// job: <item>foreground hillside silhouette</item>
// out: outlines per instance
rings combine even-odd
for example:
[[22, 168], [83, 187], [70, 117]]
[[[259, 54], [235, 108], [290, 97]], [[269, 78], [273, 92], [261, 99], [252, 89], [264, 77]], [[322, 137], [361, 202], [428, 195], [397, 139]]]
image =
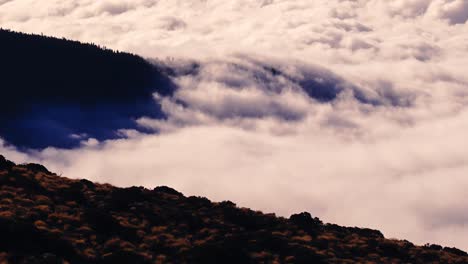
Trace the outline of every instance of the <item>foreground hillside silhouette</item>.
[[436, 245], [416, 246], [405, 240], [386, 239], [378, 230], [344, 227], [331, 224], [324, 224], [317, 218], [313, 218], [307, 213], [294, 214], [288, 219], [243, 208], [238, 208], [234, 203], [227, 201], [216, 203], [201, 197], [187, 197], [168, 187], [157, 187], [151, 190], [140, 187], [119, 188], [106, 184], [93, 183], [87, 180], [74, 180], [60, 177], [38, 164], [17, 165], [0, 155], [0, 263], [202, 263], [385, 263], [468, 263], [468, 254], [458, 249]]
[[[0, 29], [0, 85], [2, 93], [2, 102], [0, 106], [0, 137], [17, 147], [32, 148], [43, 148], [51, 146], [66, 148], [78, 147], [80, 142], [89, 138], [101, 140], [121, 137], [116, 131], [120, 129], [140, 129], [133, 120], [142, 116], [150, 116], [154, 118], [163, 118], [164, 114], [154, 100], [153, 93], [157, 92], [162, 95], [170, 95], [176, 87], [164, 72], [158, 67], [135, 55], [103, 48], [96, 45], [37, 35], [21, 33]], [[33, 138], [30, 134], [30, 130], [35, 130]]]

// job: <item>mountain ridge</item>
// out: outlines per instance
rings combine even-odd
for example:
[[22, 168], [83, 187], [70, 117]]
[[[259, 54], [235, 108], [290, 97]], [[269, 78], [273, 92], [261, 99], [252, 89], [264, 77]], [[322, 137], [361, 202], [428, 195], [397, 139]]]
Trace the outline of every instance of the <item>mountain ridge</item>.
[[[135, 120], [140, 117], [164, 118], [166, 117], [160, 106], [153, 98], [153, 93], [168, 96], [175, 92], [176, 86], [169, 77], [165, 70], [137, 55], [109, 49], [93, 44], [40, 35], [22, 33], [0, 28], [0, 55], [1, 61], [0, 65], [2, 98], [8, 98], [0, 103], [0, 136], [8, 143], [23, 149], [41, 149], [52, 146], [63, 148], [79, 147], [82, 141], [91, 138], [100, 140], [123, 138], [120, 129], [133, 129], [143, 132], [147, 131], [136, 124]], [[31, 130], [35, 131], [34, 138], [29, 134]]]
[[386, 239], [380, 231], [365, 228], [349, 227], [327, 224], [305, 212], [286, 218], [238, 207], [231, 201], [213, 202], [204, 197], [186, 196], [170, 187], [162, 186], [150, 190], [142, 187], [117, 188], [109, 184], [94, 183], [84, 179], [70, 179], [56, 175], [40, 164], [15, 164], [0, 155], [0, 232], [4, 238], [0, 243], [0, 263], [13, 263], [352, 263], [356, 262], [377, 263], [468, 263], [468, 254], [459, 249], [434, 245], [417, 246], [406, 240]]

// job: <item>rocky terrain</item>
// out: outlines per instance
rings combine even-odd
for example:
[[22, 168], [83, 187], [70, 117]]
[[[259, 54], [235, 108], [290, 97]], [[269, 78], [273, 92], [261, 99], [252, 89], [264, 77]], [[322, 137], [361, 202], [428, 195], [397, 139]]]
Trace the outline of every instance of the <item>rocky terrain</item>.
[[244, 208], [240, 208], [230, 201], [214, 202], [202, 197], [188, 197], [169, 187], [157, 187], [151, 190], [140, 187], [119, 188], [106, 184], [93, 183], [87, 180], [68, 179], [49, 172], [44, 166], [36, 164], [15, 164], [0, 156], [0, 253], [0, 263], [356, 263], [468, 263], [468, 254], [458, 249], [428, 244], [419, 247], [406, 240], [387, 239], [377, 230], [327, 224], [305, 212], [292, 215], [289, 219]]

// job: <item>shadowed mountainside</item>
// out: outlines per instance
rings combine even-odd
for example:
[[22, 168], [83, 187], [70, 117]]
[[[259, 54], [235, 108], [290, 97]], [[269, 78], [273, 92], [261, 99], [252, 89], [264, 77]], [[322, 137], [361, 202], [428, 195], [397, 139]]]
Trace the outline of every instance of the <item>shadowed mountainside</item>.
[[[152, 94], [157, 92], [163, 95], [170, 95], [176, 87], [162, 70], [136, 55], [105, 49], [93, 44], [87, 44], [69, 40], [21, 33], [0, 29], [0, 84], [2, 96], [0, 107], [0, 137], [17, 147], [40, 148], [51, 146], [69, 148], [77, 146], [81, 140], [89, 138], [106, 139], [121, 137], [115, 132], [119, 129], [139, 129], [133, 120], [143, 115], [162, 119], [165, 115], [153, 99]], [[30, 130], [34, 130], [34, 137], [31, 136]]]
[[355, 263], [468, 263], [468, 254], [458, 249], [434, 245], [416, 246], [405, 240], [386, 239], [379, 231], [364, 228], [344, 227], [332, 224], [325, 224], [306, 213], [295, 214], [288, 219], [244, 208], [238, 208], [234, 203], [227, 201], [216, 203], [202, 197], [187, 197], [168, 187], [157, 187], [151, 190], [140, 187], [119, 188], [106, 184], [93, 183], [87, 180], [73, 180], [58, 176], [41, 165], [35, 164], [17, 165], [0, 156], [0, 233], [2, 237], [0, 244], [0, 262], [25, 263]]

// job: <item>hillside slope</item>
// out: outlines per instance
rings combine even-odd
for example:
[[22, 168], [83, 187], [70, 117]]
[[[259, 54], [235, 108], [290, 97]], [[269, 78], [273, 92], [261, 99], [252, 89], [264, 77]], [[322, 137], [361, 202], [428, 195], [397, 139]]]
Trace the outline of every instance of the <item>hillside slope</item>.
[[436, 245], [416, 246], [409, 242], [384, 238], [378, 230], [344, 227], [331, 224], [324, 224], [317, 218], [313, 218], [307, 213], [296, 214], [287, 219], [273, 215], [238, 207], [230, 201], [215, 203], [201, 197], [187, 197], [169, 187], [157, 187], [151, 190], [140, 187], [119, 188], [106, 184], [93, 183], [87, 180], [73, 180], [58, 176], [48, 171], [45, 167], [35, 164], [16, 165], [0, 156], [0, 242], [0, 263], [169, 263], [350, 263], [354, 262], [385, 263], [468, 263], [468, 254], [455, 248], [446, 248]]
[[[8, 142], [18, 147], [33, 148], [43, 148], [51, 146], [66, 148], [79, 146], [81, 140], [92, 137], [100, 140], [121, 137], [115, 132], [119, 129], [139, 129], [133, 120], [142, 116], [161, 118], [164, 114], [153, 98], [154, 91], [164, 95], [170, 95], [176, 87], [167, 75], [158, 67], [136, 55], [111, 50], [91, 44], [44, 36], [16, 32], [0, 29], [0, 87], [2, 94], [2, 102], [0, 106], [0, 136]], [[31, 138], [29, 130], [35, 130], [35, 136]]]

